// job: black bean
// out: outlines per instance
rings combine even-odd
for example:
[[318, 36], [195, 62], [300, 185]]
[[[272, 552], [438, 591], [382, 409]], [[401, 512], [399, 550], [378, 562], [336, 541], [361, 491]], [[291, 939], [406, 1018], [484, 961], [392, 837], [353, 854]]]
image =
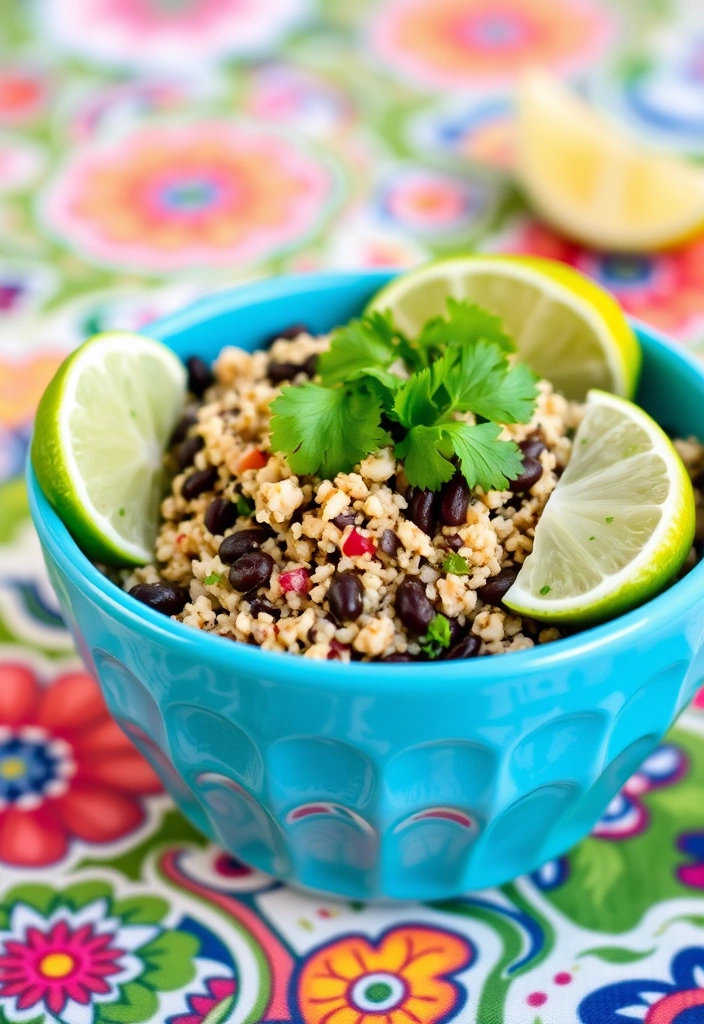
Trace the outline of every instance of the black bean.
[[236, 523], [238, 516], [238, 509], [236, 504], [223, 497], [218, 497], [211, 502], [205, 514], [205, 525], [210, 532], [215, 535], [220, 535], [224, 534], [225, 530], [231, 527]]
[[424, 586], [421, 581], [414, 577], [407, 575], [398, 587], [395, 598], [395, 610], [405, 627], [415, 634], [421, 636], [425, 635], [429, 626], [435, 615], [435, 609], [426, 595]]
[[332, 522], [336, 527], [342, 531], [349, 525], [355, 525], [357, 518], [355, 512], [344, 512], [334, 518]]
[[382, 533], [379, 544], [381, 551], [390, 556], [395, 556], [401, 544], [400, 539], [394, 531], [390, 529], [385, 529]]
[[435, 492], [412, 487], [406, 496], [408, 503], [408, 508], [405, 515], [428, 535], [432, 537], [436, 500], [437, 496]]
[[524, 456], [529, 456], [535, 459], [547, 448], [542, 439], [538, 434], [533, 434], [520, 443], [519, 447]]
[[459, 534], [444, 535], [444, 541], [447, 547], [448, 548], [453, 551], [459, 551], [464, 546], [464, 542]]
[[241, 556], [230, 569], [229, 580], [232, 588], [240, 592], [244, 592], [268, 584], [275, 565], [272, 556], [260, 551], [252, 551]]
[[205, 361], [197, 356], [192, 356], [186, 360], [186, 366], [188, 373], [188, 389], [196, 396], [201, 397], [205, 391], [212, 384], [214, 379], [211, 369]]
[[220, 545], [219, 554], [221, 560], [227, 564], [233, 564], [244, 555], [258, 550], [268, 537], [267, 532], [259, 528], [251, 528], [238, 531], [225, 538]]
[[524, 458], [522, 470], [519, 476], [510, 481], [508, 485], [509, 489], [516, 493], [522, 493], [528, 490], [541, 478], [543, 470], [542, 464], [535, 458], [531, 456], [527, 456]]
[[308, 357], [301, 367], [301, 371], [311, 378], [315, 376], [317, 369], [318, 355], [314, 353]]
[[280, 362], [270, 361], [268, 365], [267, 374], [272, 384], [279, 384], [293, 379], [300, 370], [300, 366], [290, 362]]
[[299, 374], [303, 374], [308, 377], [313, 377], [316, 372], [318, 358], [318, 354], [312, 354], [302, 363], [269, 361], [267, 373], [270, 380], [273, 384], [279, 384], [292, 379]]
[[407, 652], [397, 652], [379, 659], [382, 663], [408, 663], [420, 660], [419, 656], [414, 656]]
[[457, 619], [451, 617], [447, 620], [449, 621], [450, 637], [450, 645], [456, 644], [460, 639], [464, 629]]
[[461, 474], [457, 474], [446, 484], [442, 491], [440, 516], [443, 523], [449, 526], [457, 526], [465, 524], [470, 500], [470, 489], [465, 479]]
[[486, 583], [477, 592], [479, 597], [486, 603], [493, 605], [498, 606], [507, 592], [516, 580], [519, 570], [519, 566], [512, 566], [501, 569], [497, 575], [490, 577]]
[[281, 610], [273, 605], [264, 597], [256, 596], [250, 603], [250, 614], [255, 620], [260, 613], [265, 613], [269, 615], [276, 621], [280, 620]]
[[471, 634], [462, 639], [440, 655], [438, 660], [455, 660], [473, 657], [477, 655], [480, 647], [480, 643], [479, 638]]
[[363, 599], [364, 589], [358, 576], [353, 572], [336, 573], [333, 579], [328, 592], [328, 599], [331, 611], [336, 618], [341, 621], [355, 621], [363, 611]]
[[205, 444], [204, 438], [200, 435], [196, 434], [182, 442], [177, 448], [175, 454], [176, 460], [180, 468], [184, 469], [191, 465], [197, 452], [201, 450]]
[[303, 333], [309, 333], [309, 328], [303, 323], [298, 322], [272, 336], [272, 342], [281, 338], [289, 340], [293, 340]]
[[168, 616], [178, 615], [182, 611], [189, 598], [189, 591], [167, 581], [162, 581], [157, 583], [150, 584], [142, 583], [137, 584], [130, 589], [129, 594], [139, 601]]
[[182, 485], [181, 493], [185, 501], [189, 501], [206, 491], [212, 490], [218, 478], [218, 473], [217, 468], [212, 465], [204, 469], [196, 471], [186, 478]]
[[179, 443], [185, 439], [190, 427], [196, 423], [198, 418], [196, 410], [192, 409], [187, 409], [184, 413], [174, 429], [170, 439], [169, 447]]

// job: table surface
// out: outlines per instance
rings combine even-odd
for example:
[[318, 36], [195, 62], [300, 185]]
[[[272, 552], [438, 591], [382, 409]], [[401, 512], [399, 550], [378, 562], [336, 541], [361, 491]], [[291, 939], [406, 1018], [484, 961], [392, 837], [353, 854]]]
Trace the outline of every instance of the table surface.
[[51, 593], [28, 516], [21, 475], [35, 402], [62, 356], [85, 337], [108, 327], [134, 328], [204, 292], [270, 272], [408, 264], [461, 248], [539, 252], [567, 260], [612, 288], [627, 310], [704, 353], [704, 240], [663, 255], [618, 256], [586, 251], [561, 239], [531, 217], [511, 184], [511, 87], [519, 68], [536, 60], [554, 67], [640, 137], [696, 159], [704, 156], [704, 26], [694, 4], [553, 0], [266, 0], [38, 0], [32, 5], [9, 0], [0, 13], [0, 468], [0, 1021], [125, 1024], [132, 1022], [300, 1021], [306, 1024], [571, 1024], [693, 1024], [704, 1021], [704, 705], [692, 708], [612, 803], [593, 836], [531, 877], [439, 906], [372, 907], [307, 897], [242, 866], [203, 840], [172, 807], [149, 768], [109, 719], [95, 684], [81, 669]]

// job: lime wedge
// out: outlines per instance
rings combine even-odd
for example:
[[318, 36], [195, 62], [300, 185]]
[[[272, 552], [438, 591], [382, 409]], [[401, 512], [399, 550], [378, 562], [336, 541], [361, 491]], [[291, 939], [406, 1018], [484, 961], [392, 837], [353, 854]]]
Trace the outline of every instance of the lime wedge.
[[373, 298], [367, 310], [390, 310], [398, 327], [412, 338], [417, 336], [428, 318], [445, 313], [447, 297], [475, 302], [499, 316], [518, 348], [519, 354], [539, 375], [552, 381], [555, 388], [570, 399], [583, 400], [589, 388], [598, 388], [628, 397], [634, 394], [641, 365], [640, 345], [616, 301], [595, 283], [563, 263], [538, 257], [467, 255], [436, 261], [394, 279]]
[[165, 482], [161, 457], [181, 412], [185, 401], [186, 371], [178, 357], [163, 344], [138, 334], [115, 331], [97, 335], [81, 346], [65, 360], [45, 391], [38, 408], [32, 445], [32, 462], [41, 487], [86, 554], [108, 564], [143, 564], [151, 559]]
[[692, 545], [695, 522], [695, 507], [692, 483], [669, 438], [648, 414], [628, 401], [594, 390], [589, 395], [585, 415], [575, 437], [572, 456], [537, 525], [534, 546], [504, 600], [506, 606], [531, 618], [553, 622], [586, 623], [612, 617], [650, 599], [671, 580], [681, 567]]
[[699, 233], [704, 225], [704, 174], [701, 168], [669, 155], [652, 152], [644, 149], [566, 88], [560, 80], [537, 70], [527, 74], [518, 91], [516, 131], [518, 174], [525, 189], [538, 211], [564, 234], [599, 249], [640, 252], [669, 247]]

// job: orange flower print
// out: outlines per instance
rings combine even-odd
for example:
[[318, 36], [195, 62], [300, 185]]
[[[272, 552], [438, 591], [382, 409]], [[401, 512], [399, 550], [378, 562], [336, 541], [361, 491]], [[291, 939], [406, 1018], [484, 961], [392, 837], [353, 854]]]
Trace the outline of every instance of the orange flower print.
[[318, 949], [305, 964], [299, 978], [298, 998], [304, 1024], [438, 1024], [457, 1011], [464, 1000], [465, 992], [449, 978], [469, 966], [475, 957], [470, 942], [457, 934], [419, 925], [410, 925], [389, 930], [375, 943], [362, 936], [349, 936]]
[[297, 145], [278, 135], [222, 121], [138, 129], [117, 140], [86, 147], [74, 156], [49, 192], [44, 210], [54, 230], [98, 261], [112, 265], [144, 268], [148, 271], [167, 271], [203, 265], [231, 265], [253, 261], [307, 237], [327, 210], [334, 189], [329, 169]]
[[21, 358], [0, 357], [0, 426], [17, 429], [30, 422], [43, 392], [64, 358], [65, 353], [48, 351]]
[[605, 10], [586, 0], [388, 0], [379, 13], [372, 29], [372, 44], [387, 66], [397, 69], [418, 85], [442, 89], [513, 80], [527, 65], [540, 64], [559, 70], [573, 70], [586, 66], [603, 52], [613, 32], [613, 23]]

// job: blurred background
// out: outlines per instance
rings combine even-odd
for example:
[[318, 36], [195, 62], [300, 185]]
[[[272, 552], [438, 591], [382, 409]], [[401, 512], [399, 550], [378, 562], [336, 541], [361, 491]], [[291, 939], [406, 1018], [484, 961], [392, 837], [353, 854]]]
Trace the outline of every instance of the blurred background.
[[548, 69], [608, 114], [623, 136], [696, 163], [704, 153], [704, 10], [692, 0], [354, 0], [2, 0], [0, 79], [0, 421], [7, 434], [0, 445], [0, 475], [14, 474], [22, 459], [22, 432], [35, 400], [58, 358], [83, 337], [111, 324], [130, 328], [204, 292], [263, 274], [376, 265], [405, 266], [462, 248], [537, 252], [568, 260], [613, 290], [627, 310], [694, 347], [704, 344], [704, 242], [696, 237], [664, 254], [585, 250], [533, 216], [516, 184], [513, 127], [515, 87], [522, 70], [535, 65]]
[[[197, 916], [187, 944], [173, 939], [146, 896], [136, 919], [160, 934], [172, 962], [196, 964], [199, 988], [188, 990], [193, 974], [163, 976], [140, 960], [153, 996], [121, 994], [103, 978], [103, 1004], [122, 998], [120, 1015], [93, 1017], [87, 1006], [79, 1021], [153, 1020], [195, 1024], [218, 1007], [224, 1021], [250, 981], [263, 994], [269, 983], [243, 952], [239, 977], [231, 954], [242, 938], [188, 901], [198, 892], [253, 930], [276, 971], [268, 1019], [290, 1019], [285, 994], [293, 960], [337, 931], [397, 926], [392, 912], [333, 907], [283, 891], [203, 843], [160, 793], [156, 777], [109, 721], [94, 683], [81, 671], [51, 592], [28, 516], [21, 476], [36, 402], [62, 357], [85, 338], [108, 327], [134, 329], [206, 292], [272, 273], [372, 266], [407, 266], [459, 250], [538, 253], [566, 260], [613, 291], [626, 310], [704, 356], [704, 169], [704, 10], [699, 0], [206, 0], [0, 0], [0, 880], [68, 887], [78, 866], [104, 865], [152, 893], [152, 851], [165, 843], [190, 844], [188, 858], [163, 858], [160, 871], [172, 880], [170, 922]], [[682, 1007], [702, 1016], [704, 957], [674, 960], [678, 940], [650, 928], [626, 949], [614, 935], [634, 930], [659, 899], [675, 898], [702, 922], [704, 755], [695, 729], [673, 735], [613, 804], [596, 835], [531, 881], [532, 889], [582, 928], [610, 934], [590, 977], [596, 990], [605, 961], [628, 977], [642, 977], [638, 944], [659, 949], [657, 993], [697, 990], [702, 997], [662, 1012], [670, 1023]], [[685, 232], [676, 216], [650, 249], [588, 247], [535, 212], [516, 154], [516, 90], [523, 71], [536, 65], [550, 72], [604, 116], [593, 143], [608, 168], [641, 147], [691, 168], [692, 218]], [[482, 1023], [503, 1021], [503, 1001], [514, 999], [511, 1022], [572, 1022], [572, 968], [568, 960], [540, 982], [494, 983]], [[5, 960], [0, 960], [1, 1020], [51, 1019], [64, 991], [57, 980], [17, 1008]], [[539, 912], [526, 924], [518, 911], [495, 932], [536, 956], [556, 938]], [[649, 1003], [625, 991], [587, 1024], [645, 1018]], [[496, 941], [472, 918], [465, 963], [496, 958]], [[32, 895], [35, 927], [48, 935], [53, 895]], [[97, 913], [129, 923], [125, 904], [110, 904], [114, 875]], [[0, 946], [12, 927], [12, 898], [0, 896]], [[437, 943], [448, 950], [447, 927], [435, 917]], [[42, 790], [50, 767], [61, 761], [63, 774]], [[16, 772], [34, 764], [21, 787]], [[463, 1007], [458, 988], [450, 1017]]]

